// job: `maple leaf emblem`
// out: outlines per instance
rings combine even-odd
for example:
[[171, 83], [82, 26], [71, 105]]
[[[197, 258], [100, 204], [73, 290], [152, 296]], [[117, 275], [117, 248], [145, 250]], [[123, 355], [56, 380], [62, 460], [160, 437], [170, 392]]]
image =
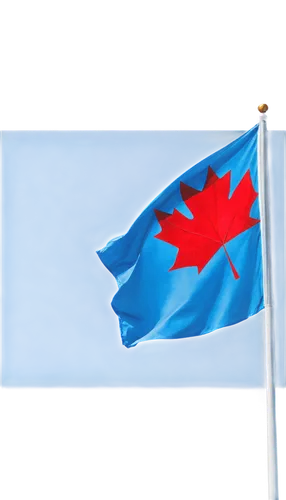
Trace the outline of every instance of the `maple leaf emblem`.
[[154, 236], [178, 248], [178, 252], [173, 266], [169, 269], [170, 271], [184, 267], [197, 266], [199, 274], [206, 265], [220, 248], [223, 247], [235, 279], [240, 277], [232, 262], [226, 248], [227, 243], [241, 233], [256, 225], [261, 220], [250, 217], [250, 210], [258, 194], [253, 187], [249, 169], [246, 173], [229, 199], [231, 171], [227, 172], [223, 177], [219, 178], [209, 166], [205, 184], [201, 192], [181, 182], [180, 187], [181, 196], [194, 218], [190, 219], [175, 209], [172, 214], [155, 209], [157, 219], [161, 227], [161, 232]]

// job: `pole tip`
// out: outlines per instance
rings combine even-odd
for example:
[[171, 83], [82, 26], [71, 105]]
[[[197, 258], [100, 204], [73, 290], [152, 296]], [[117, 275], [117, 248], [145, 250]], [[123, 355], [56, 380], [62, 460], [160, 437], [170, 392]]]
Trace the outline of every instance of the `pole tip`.
[[255, 108], [257, 112], [258, 113], [263, 114], [268, 113], [271, 109], [271, 105], [266, 101], [262, 101], [257, 104], [256, 104]]

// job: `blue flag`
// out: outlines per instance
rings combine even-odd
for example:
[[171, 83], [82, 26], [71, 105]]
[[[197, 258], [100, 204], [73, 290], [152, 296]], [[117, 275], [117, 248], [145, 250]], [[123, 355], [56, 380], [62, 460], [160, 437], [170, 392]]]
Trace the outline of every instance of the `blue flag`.
[[241, 137], [192, 167], [172, 183], [144, 210], [125, 235], [110, 241], [98, 254], [103, 263], [116, 279], [119, 288], [112, 302], [112, 306], [119, 319], [122, 341], [126, 347], [131, 347], [143, 341], [158, 339], [174, 339], [198, 336], [240, 322], [260, 311], [264, 306], [263, 295], [260, 216], [259, 212], [257, 150], [258, 125]]

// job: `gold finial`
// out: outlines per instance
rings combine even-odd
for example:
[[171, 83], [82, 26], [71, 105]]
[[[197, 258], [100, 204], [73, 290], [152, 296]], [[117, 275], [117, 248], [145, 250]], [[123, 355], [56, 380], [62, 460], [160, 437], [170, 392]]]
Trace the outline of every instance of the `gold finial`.
[[262, 101], [257, 104], [256, 104], [255, 108], [257, 112], [258, 113], [263, 114], [268, 113], [271, 109], [271, 105], [266, 101]]

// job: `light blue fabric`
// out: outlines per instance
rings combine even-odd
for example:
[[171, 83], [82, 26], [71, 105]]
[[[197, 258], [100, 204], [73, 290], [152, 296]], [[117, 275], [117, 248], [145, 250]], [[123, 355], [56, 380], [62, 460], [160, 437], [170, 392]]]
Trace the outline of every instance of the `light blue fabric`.
[[[131, 347], [142, 341], [158, 339], [174, 339], [197, 336], [240, 322], [260, 311], [264, 306], [263, 295], [260, 223], [241, 233], [226, 245], [240, 277], [236, 281], [232, 273], [223, 248], [216, 253], [199, 275], [196, 267], [187, 267], [170, 271], [177, 253], [177, 248], [155, 238], [161, 229], [154, 213], [155, 208], [171, 214], [175, 208], [191, 219], [191, 215], [182, 199], [180, 192], [180, 181], [199, 190], [203, 190], [209, 164], [219, 177], [231, 171], [230, 197], [246, 172], [250, 170], [253, 187], [258, 192], [257, 143], [258, 125], [228, 145], [192, 167], [169, 186], [145, 209], [125, 235], [109, 242], [98, 254], [103, 263], [116, 279], [119, 289], [112, 301], [112, 306], [119, 318], [122, 341], [126, 347]], [[250, 211], [251, 217], [259, 219], [259, 203], [257, 197]]]

